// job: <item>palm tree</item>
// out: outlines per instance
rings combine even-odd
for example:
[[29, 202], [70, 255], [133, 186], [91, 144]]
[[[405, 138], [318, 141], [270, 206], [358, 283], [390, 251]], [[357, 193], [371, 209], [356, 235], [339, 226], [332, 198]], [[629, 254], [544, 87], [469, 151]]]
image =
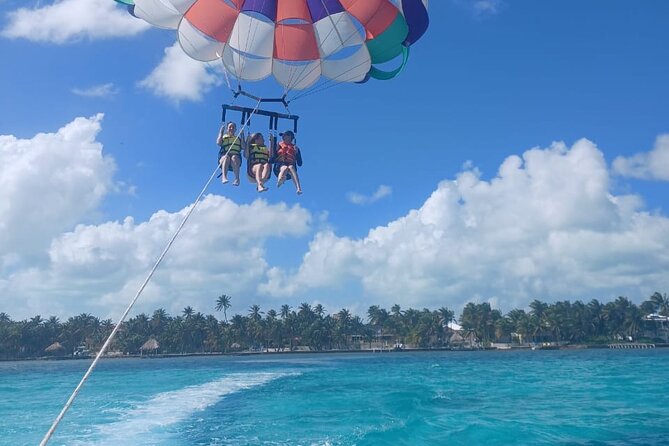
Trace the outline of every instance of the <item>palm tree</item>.
[[352, 317], [350, 312], [348, 309], [344, 308], [337, 313], [337, 316], [339, 320], [345, 323], [349, 323], [350, 322]]
[[260, 315], [264, 313], [260, 310], [260, 305], [253, 304], [255, 305], [250, 306], [249, 310], [250, 318], [254, 321], [260, 321], [263, 317]]
[[220, 326], [217, 319], [212, 315], [207, 315], [206, 320], [206, 337], [205, 344], [208, 348], [208, 352], [221, 351], [221, 345]]
[[267, 345], [266, 343], [266, 348], [275, 347], [280, 341], [280, 330], [281, 322], [276, 319], [278, 315], [276, 311], [271, 309], [266, 313], [265, 324], [264, 323], [266, 331], [265, 330]]
[[392, 312], [393, 316], [398, 317], [402, 315], [402, 313], [400, 305], [396, 304], [394, 304], [391, 308], [391, 314]]
[[509, 322], [513, 332], [517, 335], [519, 343], [521, 344], [525, 342], [531, 330], [530, 327], [530, 323], [527, 313], [522, 309], [514, 309], [509, 312], [506, 316]]
[[249, 307], [250, 322], [247, 328], [248, 334], [250, 337], [254, 348], [255, 348], [264, 341], [262, 317], [263, 312], [260, 309], [259, 305], [255, 304]]
[[669, 316], [669, 297], [666, 293], [663, 295], [656, 291], [649, 299], [654, 305], [658, 313], [663, 316]]
[[280, 315], [283, 321], [284, 320], [285, 321], [287, 319], [291, 312], [291, 308], [289, 305], [285, 304], [281, 306]]
[[190, 306], [188, 306], [184, 308], [183, 312], [183, 316], [187, 319], [189, 319], [194, 313], [194, 309]]
[[60, 323], [59, 319], [55, 316], [51, 316], [45, 323], [45, 325], [47, 329], [50, 333], [54, 333], [59, 329], [61, 324]]
[[533, 330], [533, 335], [535, 342], [538, 335], [543, 339], [545, 337], [546, 319], [546, 312], [548, 308], [548, 304], [535, 299], [529, 306], [531, 310], [529, 313], [532, 318]]
[[167, 321], [168, 321], [169, 317], [165, 309], [159, 308], [153, 312], [150, 322], [150, 325], [153, 332], [156, 335], [162, 332]]
[[495, 332], [495, 339], [499, 342], [509, 342], [511, 339], [511, 334], [513, 329], [512, 325], [508, 318], [501, 317], [494, 322]]
[[378, 323], [378, 316], [380, 309], [381, 308], [377, 305], [373, 305], [368, 308], [367, 313], [369, 323], [373, 325], [377, 325]]
[[232, 344], [237, 343], [241, 346], [243, 346], [247, 343], [248, 335], [247, 325], [248, 319], [236, 313], [231, 319], [231, 324], [230, 329], [232, 336]]
[[215, 310], [220, 312], [222, 310], [224, 313], [224, 318], [227, 323], [227, 309], [231, 307], [231, 297], [225, 294], [223, 294], [217, 298]]
[[593, 299], [586, 305], [586, 317], [589, 322], [589, 329], [588, 334], [590, 338], [595, 337], [595, 338], [604, 336], [605, 319], [603, 311], [604, 307], [597, 299]]
[[454, 319], [454, 312], [451, 310], [445, 307], [441, 307], [438, 311], [440, 323], [444, 328], [448, 327], [448, 326]]
[[312, 307], [311, 309], [311, 305], [305, 302], [305, 303], [300, 304], [298, 311], [298, 315], [305, 319], [310, 319], [311, 317], [314, 313]]
[[352, 317], [350, 311], [344, 308], [336, 314], [336, 328], [335, 326], [337, 342], [340, 348], [348, 348], [349, 343], [348, 339], [351, 332]]
[[294, 346], [294, 342], [296, 333], [297, 317], [295, 313], [290, 311], [290, 307], [287, 305], [283, 305], [281, 309], [281, 314], [283, 323], [284, 335], [284, 339], [282, 342], [282, 348], [285, 343], [285, 338], [289, 339], [288, 340], [290, 351], [292, 351]]

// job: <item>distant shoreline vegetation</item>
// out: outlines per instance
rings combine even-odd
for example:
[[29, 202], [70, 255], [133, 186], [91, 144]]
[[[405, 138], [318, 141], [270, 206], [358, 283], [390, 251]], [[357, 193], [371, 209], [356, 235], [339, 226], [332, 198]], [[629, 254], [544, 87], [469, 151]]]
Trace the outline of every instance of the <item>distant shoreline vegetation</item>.
[[[247, 352], [269, 352], [416, 349], [473, 349], [493, 347], [498, 343], [506, 346], [555, 345], [602, 345], [625, 342], [669, 343], [669, 296], [656, 292], [638, 306], [624, 296], [604, 304], [593, 298], [589, 303], [564, 301], [550, 303], [534, 300], [527, 310], [515, 309], [504, 315], [486, 303], [467, 303], [458, 319], [453, 311], [445, 307], [434, 310], [401, 309], [400, 305], [394, 305], [388, 310], [375, 305], [368, 307], [366, 321], [344, 309], [334, 314], [327, 314], [322, 306], [302, 303], [296, 309], [284, 304], [278, 311], [271, 309], [264, 313], [258, 305], [251, 305], [246, 315], [237, 314], [228, 319], [226, 311], [230, 307], [231, 297], [224, 294], [216, 298], [215, 309], [223, 314], [222, 320], [186, 307], [181, 315], [171, 316], [163, 309], [157, 309], [150, 315], [140, 314], [124, 322], [108, 352], [110, 356], [163, 354], [168, 355]], [[84, 313], [61, 322], [55, 315], [45, 320], [40, 316], [15, 322], [3, 311], [0, 315], [0, 360], [13, 360], [55, 357], [85, 357], [97, 353], [114, 327], [113, 322]], [[456, 319], [460, 327], [453, 326]]]

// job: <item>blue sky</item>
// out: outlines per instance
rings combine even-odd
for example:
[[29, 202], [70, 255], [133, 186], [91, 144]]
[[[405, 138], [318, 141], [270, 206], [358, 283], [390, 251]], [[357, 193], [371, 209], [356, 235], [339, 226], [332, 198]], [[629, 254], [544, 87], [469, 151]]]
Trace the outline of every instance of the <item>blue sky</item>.
[[[298, 138], [306, 162], [300, 172], [305, 194], [297, 198], [291, 185], [259, 196], [248, 181], [237, 189], [216, 182], [139, 303], [138, 312], [164, 307], [174, 314], [187, 305], [209, 313], [218, 294], [232, 295], [233, 311], [243, 312], [255, 302], [265, 310], [285, 304], [321, 303], [332, 313], [345, 306], [362, 315], [370, 304], [461, 308], [467, 301], [488, 301], [505, 312], [535, 299], [610, 299], [623, 294], [639, 302], [655, 291], [669, 292], [669, 106], [668, 4], [663, 1], [498, 1], [436, 0], [430, 3], [431, 28], [413, 48], [408, 68], [394, 81], [338, 86], [293, 102], [290, 110], [301, 116]], [[0, 0], [0, 167], [0, 310], [19, 317], [91, 313], [114, 318], [130, 299], [179, 220], [214, 168], [221, 104], [232, 99], [219, 68], [186, 60], [174, 46], [174, 32], [149, 28], [109, 0]], [[265, 94], [281, 92], [270, 80], [246, 88]], [[266, 122], [256, 118], [253, 128], [265, 132]]]

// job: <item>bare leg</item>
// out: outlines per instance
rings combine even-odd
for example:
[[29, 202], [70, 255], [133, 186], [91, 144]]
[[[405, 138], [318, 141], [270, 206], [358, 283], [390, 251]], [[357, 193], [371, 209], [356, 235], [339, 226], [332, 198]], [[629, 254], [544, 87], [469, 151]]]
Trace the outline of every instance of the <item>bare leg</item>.
[[225, 184], [229, 181], [227, 177], [228, 168], [230, 164], [230, 158], [227, 154], [222, 157], [220, 161], [222, 173], [222, 183]]
[[296, 187], [296, 191], [299, 196], [303, 193], [302, 190], [298, 174], [297, 173], [297, 169], [292, 165], [288, 167], [288, 171], [289, 170], [292, 177], [292, 179]]
[[259, 192], [263, 192], [267, 190], [264, 186], [262, 181], [262, 177], [263, 165], [259, 164], [255, 164], [252, 168], [255, 178], [257, 186], [257, 191]]
[[280, 169], [277, 181], [277, 187], [279, 187], [284, 183], [285, 179], [286, 173], [288, 166], [281, 166]]
[[257, 186], [258, 190], [262, 187], [261, 178], [260, 179], [261, 166], [260, 164], [256, 164], [252, 166], [252, 169]]
[[239, 156], [237, 155], [233, 155], [232, 158], [232, 164], [233, 172], [235, 176], [235, 180], [232, 182], [233, 186], [238, 186], [240, 183], [240, 172], [241, 160]]
[[269, 179], [270, 171], [270, 164], [268, 163], [264, 163], [262, 166], [262, 179], [263, 187], [266, 180]]

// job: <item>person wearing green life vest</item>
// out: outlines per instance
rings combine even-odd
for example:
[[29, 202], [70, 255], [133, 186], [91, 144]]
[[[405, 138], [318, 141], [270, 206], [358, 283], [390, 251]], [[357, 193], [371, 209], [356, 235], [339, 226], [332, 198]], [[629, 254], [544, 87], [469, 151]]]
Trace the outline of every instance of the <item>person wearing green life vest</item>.
[[244, 154], [247, 160], [247, 173], [250, 181], [255, 182], [257, 187], [257, 192], [264, 192], [268, 190], [264, 183], [269, 179], [271, 171], [270, 160], [272, 157], [272, 148], [274, 145], [274, 136], [270, 134], [270, 147], [265, 146], [264, 138], [261, 133], [254, 133], [249, 139], [244, 151]]
[[216, 143], [220, 146], [219, 155], [219, 162], [222, 172], [222, 183], [225, 184], [229, 181], [227, 177], [228, 172], [232, 170], [234, 174], [235, 178], [232, 184], [237, 187], [240, 183], [241, 154], [244, 149], [244, 134], [236, 135], [236, 126], [234, 122], [229, 122], [221, 127]]

